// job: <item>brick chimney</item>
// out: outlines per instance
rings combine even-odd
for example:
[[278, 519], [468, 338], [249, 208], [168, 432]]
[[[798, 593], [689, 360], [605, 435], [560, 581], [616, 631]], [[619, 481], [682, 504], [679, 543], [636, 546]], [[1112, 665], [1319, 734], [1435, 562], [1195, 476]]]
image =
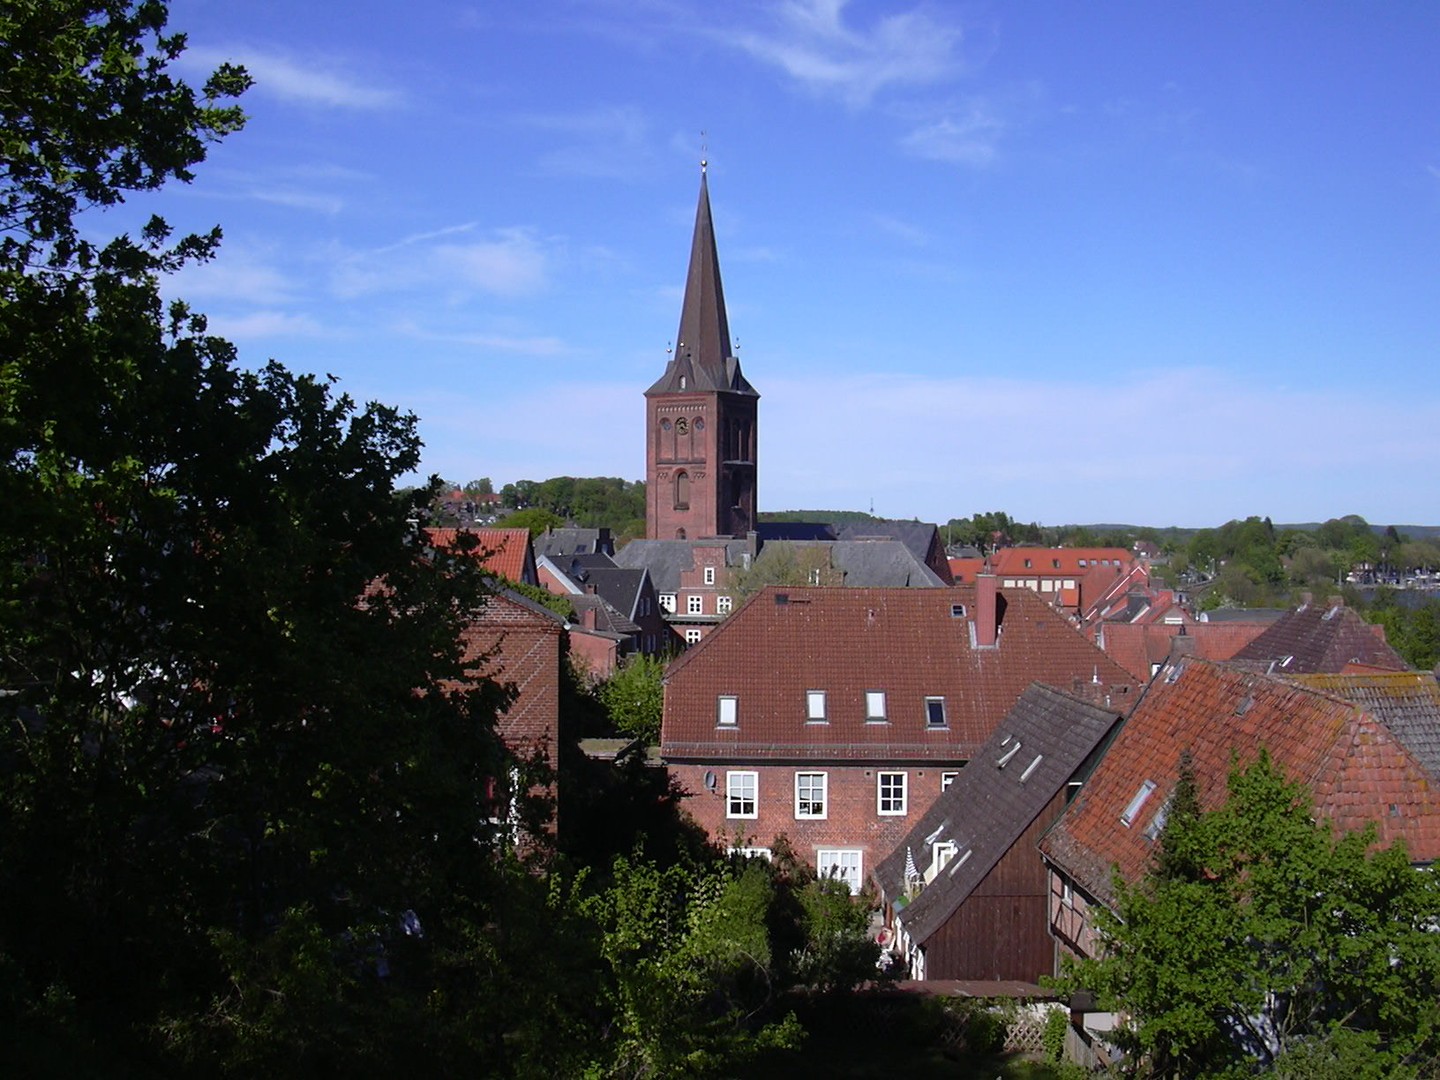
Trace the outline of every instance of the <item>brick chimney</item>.
[[976, 577], [975, 641], [978, 648], [994, 647], [998, 641], [997, 579], [994, 574], [981, 572]]

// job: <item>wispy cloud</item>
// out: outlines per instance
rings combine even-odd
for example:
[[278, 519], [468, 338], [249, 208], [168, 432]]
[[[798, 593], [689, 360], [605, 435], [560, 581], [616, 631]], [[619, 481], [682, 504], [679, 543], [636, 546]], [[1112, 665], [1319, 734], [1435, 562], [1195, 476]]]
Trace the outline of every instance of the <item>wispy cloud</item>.
[[525, 336], [508, 334], [477, 332], [437, 332], [429, 330], [412, 319], [395, 325], [395, 332], [403, 336], [421, 341], [465, 346], [486, 352], [495, 352], [539, 358], [551, 358], [565, 355], [573, 351], [563, 340], [552, 336]]
[[538, 131], [553, 133], [563, 140], [563, 144], [544, 152], [539, 159], [540, 169], [549, 174], [614, 179], [630, 179], [641, 175], [654, 156], [650, 144], [649, 123], [643, 112], [635, 106], [616, 105], [596, 108], [568, 115], [524, 115], [514, 119], [517, 124]]
[[167, 292], [189, 300], [219, 300], [269, 306], [287, 303], [294, 299], [297, 289], [291, 278], [276, 266], [264, 251], [238, 244], [223, 245], [213, 260], [203, 263], [190, 263], [167, 279]]
[[975, 167], [987, 166], [993, 162], [997, 154], [997, 145], [1007, 129], [1007, 124], [991, 101], [976, 97], [969, 100], [939, 117], [915, 129], [901, 140], [901, 146], [908, 152], [921, 158]]
[[240, 47], [230, 50], [196, 47], [186, 51], [182, 58], [185, 66], [211, 68], [227, 61], [243, 65], [254, 80], [253, 93], [273, 95], [283, 100], [327, 107], [366, 110], [393, 108], [403, 102], [403, 96], [397, 91], [377, 84], [372, 78], [356, 76], [344, 71], [341, 64], [318, 57], [293, 58], [251, 47]]
[[935, 18], [921, 8], [880, 16], [866, 27], [846, 20], [847, 0], [786, 0], [772, 8], [772, 24], [764, 31], [746, 29], [720, 32], [719, 39], [761, 61], [777, 67], [809, 91], [838, 98], [852, 105], [864, 105], [888, 87], [931, 84], [951, 76], [959, 66], [956, 52], [964, 34], [957, 24]]
[[208, 332], [240, 343], [257, 340], [283, 338], [313, 338], [329, 336], [319, 323], [307, 316], [273, 311], [261, 311], [242, 316], [213, 315], [207, 318]]
[[420, 287], [442, 289], [450, 293], [478, 291], [506, 297], [533, 295], [547, 287], [549, 258], [547, 244], [530, 229], [511, 227], [494, 230], [488, 238], [459, 243], [452, 238], [469, 235], [477, 229], [473, 222], [414, 235], [377, 249], [345, 255], [335, 261], [331, 285], [337, 296], [352, 298], [373, 293]]

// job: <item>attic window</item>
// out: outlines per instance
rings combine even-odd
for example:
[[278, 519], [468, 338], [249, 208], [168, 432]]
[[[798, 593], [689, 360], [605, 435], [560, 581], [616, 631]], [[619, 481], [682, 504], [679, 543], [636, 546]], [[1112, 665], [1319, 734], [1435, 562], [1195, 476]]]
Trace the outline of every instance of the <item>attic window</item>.
[[1086, 559], [1079, 559], [1078, 564], [1080, 568], [1086, 568], [1088, 564]]
[[716, 568], [713, 566], [705, 566], [703, 572], [703, 581], [705, 585], [714, 585], [716, 580]]
[[1057, 557], [1056, 559], [1052, 559], [1052, 569], [1059, 569], [1061, 564], [1060, 565], [1060, 561]]
[[1032, 560], [1027, 557], [1024, 561], [1024, 567], [1028, 569], [1032, 567]]
[[806, 692], [807, 706], [807, 722], [825, 722], [827, 718], [826, 707], [826, 692], [822, 690], [811, 690]]
[[1005, 752], [997, 761], [997, 767], [1003, 769], [1016, 755], [1022, 745], [1017, 739]]
[[1156, 787], [1153, 781], [1145, 780], [1120, 817], [1121, 824], [1129, 828]]
[[1027, 766], [1020, 776], [1020, 782], [1025, 783], [1036, 770], [1043, 759], [1043, 755], [1037, 754], [1033, 760]]
[[775, 606], [783, 606], [788, 605], [790, 598], [787, 593], [776, 593], [774, 598]]
[[867, 722], [883, 722], [887, 719], [886, 702], [886, 692], [870, 690], [865, 693], [866, 717]]
[[718, 725], [723, 726], [736, 726], [738, 718], [738, 697], [731, 695], [722, 695], [717, 698]]
[[1234, 715], [1240, 716], [1244, 716], [1253, 708], [1255, 701], [1253, 694], [1248, 694], [1238, 703], [1234, 711]]
[[962, 604], [952, 604], [950, 611], [952, 618], [964, 618], [966, 614], [966, 607]]

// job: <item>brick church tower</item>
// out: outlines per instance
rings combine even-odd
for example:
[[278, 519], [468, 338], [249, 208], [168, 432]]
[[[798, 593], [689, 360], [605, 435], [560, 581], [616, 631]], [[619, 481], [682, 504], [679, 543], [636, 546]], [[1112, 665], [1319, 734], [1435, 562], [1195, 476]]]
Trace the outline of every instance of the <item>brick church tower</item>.
[[722, 536], [743, 536], [756, 527], [757, 392], [743, 376], [729, 333], [703, 161], [700, 192], [679, 330], [673, 354], [662, 377], [646, 391], [647, 433], [647, 538], [672, 540]]

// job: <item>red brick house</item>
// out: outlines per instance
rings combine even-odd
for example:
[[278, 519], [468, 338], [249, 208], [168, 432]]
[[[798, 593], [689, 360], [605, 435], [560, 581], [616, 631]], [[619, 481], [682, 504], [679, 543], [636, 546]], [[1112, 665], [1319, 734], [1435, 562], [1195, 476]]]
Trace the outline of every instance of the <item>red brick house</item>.
[[[566, 648], [565, 622], [551, 610], [514, 592], [502, 590], [490, 596], [462, 633], [467, 670], [477, 678], [489, 678], [513, 690], [513, 701], [497, 718], [496, 729], [507, 749], [521, 762], [532, 761], [552, 771], [556, 765], [559, 733], [560, 667]], [[529, 793], [545, 796], [554, 805], [555, 790], [553, 781], [533, 786]], [[556, 823], [552, 816], [548, 828], [553, 833]]]
[[[1414, 673], [1397, 689], [1377, 680], [1348, 699], [1335, 695], [1335, 684], [1299, 685], [1294, 681], [1191, 658], [1167, 666], [1146, 691], [1082, 791], [1039, 845], [1050, 872], [1049, 905], [1052, 931], [1063, 950], [1082, 955], [1095, 954], [1094, 907], [1114, 905], [1113, 873], [1132, 883], [1143, 875], [1154, 853], [1183, 752], [1190, 752], [1201, 807], [1217, 806], [1225, 796], [1228, 775], [1237, 764], [1249, 764], [1264, 746], [1288, 776], [1311, 788], [1317, 813], [1347, 832], [1375, 823], [1381, 844], [1404, 838], [1413, 861], [1430, 863], [1440, 855], [1440, 775], [1431, 770], [1440, 765], [1440, 709], [1423, 714], [1426, 695], [1414, 690]], [[1404, 696], [1394, 709], [1414, 718], [1407, 729], [1374, 700], [1387, 694]]]
[[[1132, 553], [1122, 548], [1067, 548], [1007, 547], [994, 550], [989, 557], [990, 569], [1007, 589], [1028, 588], [1071, 614], [1079, 615], [1088, 593], [1093, 600], [1110, 588], [1113, 580], [1123, 574], [1127, 584], [1135, 579], [1135, 567], [1138, 562]], [[1143, 571], [1143, 563], [1142, 575], [1148, 582], [1148, 571]]]
[[982, 576], [977, 586], [933, 589], [765, 588], [667, 670], [661, 753], [675, 779], [688, 794], [688, 812], [719, 842], [761, 848], [783, 832], [804, 859], [860, 888], [876, 862], [891, 852], [987, 739], [1030, 683], [1039, 680], [1128, 706], [1137, 684], [1040, 598], [1024, 590], [999, 591], [993, 577]]

